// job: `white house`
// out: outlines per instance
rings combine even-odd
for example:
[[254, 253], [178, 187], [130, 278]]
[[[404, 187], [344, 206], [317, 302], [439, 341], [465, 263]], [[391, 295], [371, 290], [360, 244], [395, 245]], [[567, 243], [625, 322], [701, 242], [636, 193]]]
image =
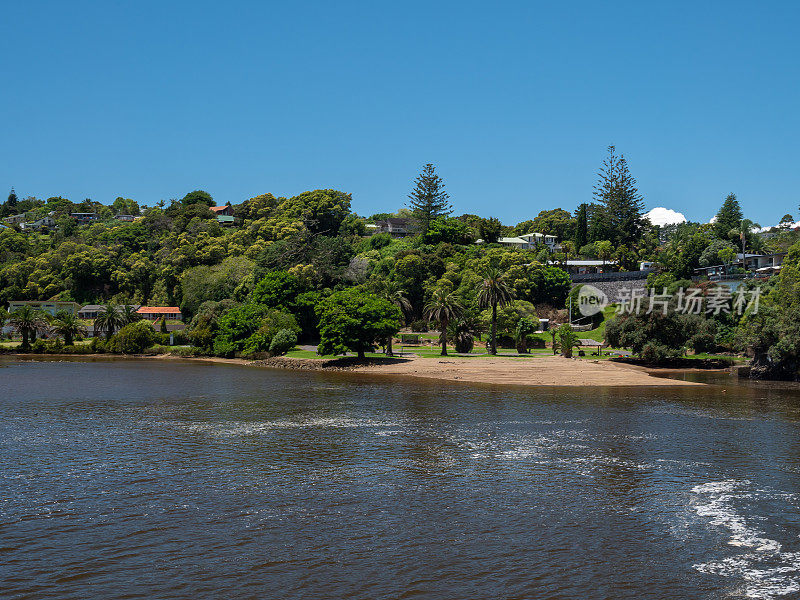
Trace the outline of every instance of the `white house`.
[[[498, 239], [498, 243], [502, 245], [512, 247], [529, 250], [534, 250], [540, 247], [544, 247], [551, 252], [558, 251], [559, 247], [556, 236], [533, 232], [513, 237], [502, 237]], [[484, 240], [480, 239], [475, 243], [484, 243]]]

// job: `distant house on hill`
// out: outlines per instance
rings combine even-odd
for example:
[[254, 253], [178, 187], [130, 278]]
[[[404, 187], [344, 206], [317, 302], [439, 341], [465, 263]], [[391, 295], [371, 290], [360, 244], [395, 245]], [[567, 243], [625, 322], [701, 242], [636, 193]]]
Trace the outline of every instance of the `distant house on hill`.
[[44, 228], [52, 228], [56, 226], [56, 221], [50, 216], [46, 216], [42, 218], [32, 222], [25, 222], [20, 225], [22, 230], [27, 231], [38, 231]]
[[37, 301], [22, 300], [18, 301], [9, 301], [8, 313], [12, 313], [20, 309], [25, 306], [29, 306], [47, 313], [54, 316], [60, 311], [64, 311], [75, 315], [82, 306], [78, 303], [67, 301]]
[[97, 221], [100, 216], [96, 213], [79, 213], [71, 213], [70, 216], [76, 220], [78, 224], [88, 224]]
[[234, 213], [232, 206], [228, 205], [223, 206], [217, 206], [209, 207], [212, 212], [219, 216], [221, 215], [233, 217]]
[[182, 320], [182, 316], [179, 307], [167, 307], [145, 306], [141, 306], [137, 311], [137, 313], [147, 320], [157, 320], [162, 318], [170, 320]]
[[4, 218], [3, 220], [7, 225], [21, 224], [26, 221], [26, 213], [20, 213], [22, 214], [12, 215]]
[[392, 237], [399, 238], [405, 237], [414, 233], [414, 219], [397, 217], [398, 218], [389, 218], [382, 220], [376, 221], [377, 230], [376, 233], [389, 233]]
[[578, 275], [606, 273], [617, 271], [618, 267], [615, 261], [589, 260], [568, 260], [559, 265], [569, 273]]
[[119, 214], [114, 217], [116, 221], [117, 220], [125, 222], [132, 222], [136, 220], [136, 217], [133, 215]]
[[[505, 246], [529, 250], [534, 250], [541, 247], [545, 248], [551, 252], [558, 250], [559, 248], [556, 236], [533, 232], [517, 236], [505, 237], [498, 238], [498, 243]], [[481, 244], [486, 243], [481, 238], [475, 242]]]
[[209, 207], [210, 211], [215, 214], [217, 221], [223, 226], [233, 226], [235, 221], [233, 208], [229, 204], [224, 206], [217, 206]]

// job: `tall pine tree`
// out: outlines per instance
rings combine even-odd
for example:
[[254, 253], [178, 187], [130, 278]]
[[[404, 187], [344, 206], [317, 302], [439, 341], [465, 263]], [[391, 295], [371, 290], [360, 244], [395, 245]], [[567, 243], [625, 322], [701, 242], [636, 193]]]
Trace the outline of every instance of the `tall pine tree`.
[[7, 201], [7, 205], [12, 208], [16, 207], [17, 205], [18, 200], [17, 196], [13, 187], [12, 187], [9, 195]]
[[574, 242], [576, 252], [580, 251], [580, 249], [588, 243], [588, 224], [587, 205], [586, 203], [582, 203], [576, 212], [576, 220], [577, 222], [575, 231]]
[[636, 186], [636, 180], [630, 173], [626, 159], [621, 155], [617, 155], [615, 146], [609, 146], [608, 153], [598, 173], [598, 180], [594, 188], [594, 202], [589, 208], [591, 215], [589, 233], [590, 241], [610, 240], [615, 245], [626, 245], [631, 248], [640, 238], [644, 225], [643, 209], [644, 209], [643, 199]]
[[732, 230], [739, 230], [743, 219], [743, 212], [735, 194], [732, 193], [727, 196], [714, 221], [714, 232], [717, 238], [726, 240], [730, 239]]
[[424, 166], [422, 173], [415, 180], [415, 186], [409, 197], [410, 201], [409, 205], [414, 217], [417, 221], [423, 234], [427, 232], [432, 221], [441, 216], [446, 216], [452, 213], [452, 205], [448, 202], [449, 198], [448, 192], [444, 191], [445, 185], [441, 177], [435, 173], [435, 167], [429, 163]]

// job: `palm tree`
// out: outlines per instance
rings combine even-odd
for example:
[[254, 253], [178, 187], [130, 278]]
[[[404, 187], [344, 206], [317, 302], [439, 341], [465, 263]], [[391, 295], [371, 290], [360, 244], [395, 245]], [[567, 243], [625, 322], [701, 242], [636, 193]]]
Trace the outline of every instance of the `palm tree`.
[[470, 353], [474, 345], [475, 338], [480, 338], [484, 330], [484, 326], [481, 320], [473, 315], [465, 314], [449, 324], [448, 333], [449, 337], [453, 342], [457, 353]]
[[447, 328], [450, 321], [459, 317], [463, 313], [463, 308], [455, 294], [439, 288], [434, 291], [432, 295], [431, 300], [425, 307], [425, 314], [427, 319], [439, 322], [440, 330], [440, 340], [442, 347], [441, 356], [447, 356]]
[[497, 354], [496, 336], [497, 324], [497, 308], [505, 306], [513, 300], [514, 296], [513, 290], [508, 286], [500, 272], [494, 268], [489, 268], [484, 275], [483, 284], [478, 296], [479, 305], [483, 308], [491, 307], [492, 311], [491, 326], [491, 337], [489, 341], [488, 352], [493, 355]]
[[110, 303], [103, 306], [98, 312], [98, 314], [94, 321], [95, 332], [104, 332], [106, 337], [106, 341], [109, 341], [111, 337], [117, 329], [123, 325], [122, 320], [122, 316], [116, 304]]
[[740, 223], [739, 227], [732, 229], [728, 235], [732, 238], [737, 238], [740, 240], [741, 244], [743, 259], [742, 261], [743, 267], [746, 267], [746, 249], [747, 235], [750, 234], [753, 229], [759, 229], [761, 228], [760, 224], [756, 223], [749, 219], [743, 219]]
[[59, 311], [52, 323], [52, 328], [54, 333], [60, 336], [64, 339], [64, 344], [68, 346], [73, 344], [74, 337], [87, 335], [87, 329], [76, 315], [65, 311]]
[[[389, 280], [385, 280], [378, 283], [378, 296], [390, 302], [399, 308], [405, 317], [411, 310], [411, 304], [406, 295], [405, 290], [401, 289], [395, 281]], [[385, 355], [389, 356], [393, 356], [392, 345], [392, 336], [390, 335], [387, 342]]]
[[119, 307], [119, 313], [122, 326], [129, 324], [134, 323], [142, 319], [142, 317], [136, 310], [132, 305], [126, 304]]
[[43, 312], [28, 305], [26, 305], [9, 314], [9, 323], [14, 330], [21, 334], [22, 338], [21, 350], [26, 351], [30, 349], [30, 341], [35, 341], [36, 333], [43, 333], [47, 331], [49, 323], [47, 317]]

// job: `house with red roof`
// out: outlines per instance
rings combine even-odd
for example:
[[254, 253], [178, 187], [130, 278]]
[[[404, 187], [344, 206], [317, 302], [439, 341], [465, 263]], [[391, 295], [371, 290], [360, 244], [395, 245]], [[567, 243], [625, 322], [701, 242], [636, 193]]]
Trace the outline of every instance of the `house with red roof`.
[[228, 205], [223, 206], [215, 206], [209, 207], [212, 212], [217, 216], [227, 216], [234, 217], [234, 212], [232, 206]]
[[179, 307], [168, 307], [146, 306], [141, 306], [137, 311], [138, 314], [142, 316], [143, 319], [152, 320], [165, 319], [182, 321], [182, 316]]

